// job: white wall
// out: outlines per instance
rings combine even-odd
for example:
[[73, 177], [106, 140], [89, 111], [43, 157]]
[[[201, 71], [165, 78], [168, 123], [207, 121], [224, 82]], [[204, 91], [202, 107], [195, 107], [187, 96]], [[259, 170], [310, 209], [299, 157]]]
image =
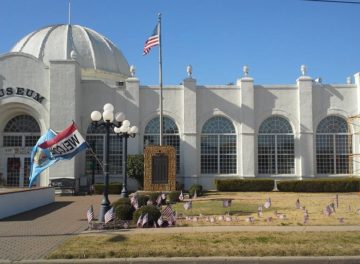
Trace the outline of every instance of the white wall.
[[55, 202], [55, 193], [54, 188], [39, 188], [37, 189], [32, 189], [24, 191], [13, 192], [7, 193], [0, 193], [0, 219], [11, 216], [34, 209], [51, 203]]

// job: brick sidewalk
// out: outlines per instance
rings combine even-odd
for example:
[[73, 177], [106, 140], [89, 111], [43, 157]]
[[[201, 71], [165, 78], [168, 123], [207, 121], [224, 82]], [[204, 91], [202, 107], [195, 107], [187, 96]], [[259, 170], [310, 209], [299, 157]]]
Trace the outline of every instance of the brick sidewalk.
[[[27, 259], [39, 259], [43, 258], [55, 247], [70, 237], [83, 231], [87, 228], [86, 211], [89, 205], [93, 204], [96, 215], [101, 203], [102, 196], [97, 195], [95, 196], [70, 196], [56, 197], [56, 202], [50, 205], [44, 206], [40, 208], [1, 220], [0, 221], [0, 259], [16, 260]], [[110, 197], [111, 201], [115, 200], [115, 197]]]

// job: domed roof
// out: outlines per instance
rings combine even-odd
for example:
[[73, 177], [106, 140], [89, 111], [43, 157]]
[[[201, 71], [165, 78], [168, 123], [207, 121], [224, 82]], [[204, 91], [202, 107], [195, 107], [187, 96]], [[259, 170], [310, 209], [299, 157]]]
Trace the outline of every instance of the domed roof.
[[119, 49], [108, 39], [102, 35], [91, 29], [77, 25], [62, 25], [49, 26], [33, 32], [29, 34], [22, 39], [12, 48], [11, 52], [21, 52], [33, 55], [48, 65], [50, 60], [65, 60], [73, 58], [79, 63], [81, 68], [86, 69], [91, 69], [130, 76], [129, 65]]

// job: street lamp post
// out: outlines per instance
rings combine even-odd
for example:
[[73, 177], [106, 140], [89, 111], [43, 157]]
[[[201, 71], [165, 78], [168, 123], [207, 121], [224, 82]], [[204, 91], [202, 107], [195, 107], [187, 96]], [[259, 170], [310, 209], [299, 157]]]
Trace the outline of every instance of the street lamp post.
[[[106, 212], [110, 209], [110, 202], [108, 198], [109, 173], [109, 139], [110, 129], [114, 127], [120, 127], [126, 116], [122, 113], [117, 113], [115, 116], [115, 122], [113, 122], [114, 118], [114, 107], [111, 103], [104, 104], [103, 111], [102, 115], [99, 111], [93, 111], [91, 114], [92, 125], [97, 128], [98, 127], [105, 127], [105, 138], [104, 155], [103, 164], [104, 186], [103, 199], [101, 203], [99, 214], [99, 221], [104, 223], [104, 216]], [[101, 118], [104, 120], [100, 122]]]
[[130, 121], [126, 120], [125, 119], [122, 123], [121, 127], [116, 127], [115, 126], [114, 131], [118, 136], [123, 138], [124, 154], [123, 163], [123, 167], [124, 175], [122, 189], [121, 194], [121, 198], [128, 197], [127, 182], [127, 141], [129, 137], [130, 137], [134, 138], [138, 132], [138, 128], [135, 126], [130, 127]]

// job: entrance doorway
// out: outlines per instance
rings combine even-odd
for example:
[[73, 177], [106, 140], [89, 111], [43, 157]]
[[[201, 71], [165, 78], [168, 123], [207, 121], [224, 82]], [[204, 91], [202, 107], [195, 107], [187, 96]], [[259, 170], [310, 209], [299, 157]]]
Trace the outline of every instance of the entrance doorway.
[[7, 157], [7, 167], [6, 165], [7, 171], [6, 173], [7, 177], [7, 186], [18, 187], [26, 187], [29, 185], [30, 167], [30, 157]]
[[27, 187], [29, 183], [30, 169], [30, 165], [31, 161], [30, 156], [32, 147], [36, 145], [36, 143], [40, 136], [40, 127], [34, 118], [28, 115], [19, 115], [9, 120], [3, 132], [3, 147], [5, 171], [4, 172], [7, 186], [18, 187]]

